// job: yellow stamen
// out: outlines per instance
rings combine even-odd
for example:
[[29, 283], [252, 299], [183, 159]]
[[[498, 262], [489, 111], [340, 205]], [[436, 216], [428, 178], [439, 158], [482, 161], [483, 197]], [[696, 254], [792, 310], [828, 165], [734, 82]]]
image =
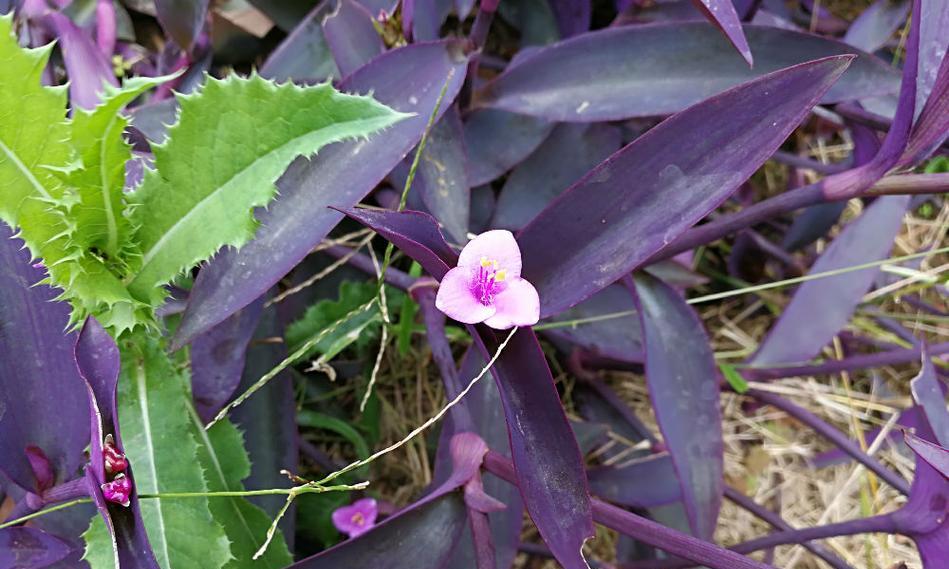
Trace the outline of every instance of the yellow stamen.
[[506, 270], [500, 270], [495, 273], [495, 282], [501, 282], [505, 280], [506, 276]]
[[488, 268], [492, 263], [493, 262], [486, 257], [487, 256], [482, 256], [480, 262], [481, 266], [484, 268]]
[[363, 515], [358, 512], [352, 515], [351, 521], [357, 525], [361, 526], [365, 524], [365, 519]]

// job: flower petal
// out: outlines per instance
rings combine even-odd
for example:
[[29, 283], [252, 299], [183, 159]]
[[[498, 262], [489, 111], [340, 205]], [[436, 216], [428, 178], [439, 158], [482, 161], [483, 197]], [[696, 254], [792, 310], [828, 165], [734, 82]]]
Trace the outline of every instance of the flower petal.
[[483, 257], [497, 261], [500, 269], [506, 270], [506, 279], [516, 279], [520, 277], [522, 263], [520, 249], [512, 233], [506, 230], [492, 230], [480, 234], [468, 243], [460, 253], [458, 267], [478, 267]]
[[507, 329], [513, 326], [529, 326], [537, 323], [539, 319], [539, 296], [533, 285], [526, 280], [518, 278], [509, 282], [508, 286], [495, 297], [494, 304], [496, 310], [495, 314], [484, 321], [487, 326], [497, 329]]
[[475, 297], [471, 291], [470, 284], [470, 269], [460, 266], [450, 270], [441, 281], [435, 300], [436, 308], [455, 320], [468, 324], [476, 324], [484, 321], [495, 313], [495, 307], [482, 305]]

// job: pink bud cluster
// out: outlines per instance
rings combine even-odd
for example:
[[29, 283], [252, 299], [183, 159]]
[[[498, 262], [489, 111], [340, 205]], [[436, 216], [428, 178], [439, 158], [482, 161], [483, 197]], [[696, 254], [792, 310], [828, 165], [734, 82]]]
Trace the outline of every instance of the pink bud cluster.
[[124, 474], [128, 467], [128, 461], [125, 455], [115, 446], [114, 437], [110, 434], [105, 437], [102, 450], [104, 466], [106, 474], [111, 480], [101, 485], [101, 489], [106, 500], [127, 507], [129, 507], [132, 488], [131, 480]]

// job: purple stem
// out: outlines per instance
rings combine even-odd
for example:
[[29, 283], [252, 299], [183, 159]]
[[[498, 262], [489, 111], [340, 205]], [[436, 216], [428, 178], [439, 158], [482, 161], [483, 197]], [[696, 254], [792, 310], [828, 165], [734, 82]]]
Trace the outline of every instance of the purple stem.
[[[857, 370], [909, 363], [918, 361], [921, 356], [921, 348], [917, 346], [912, 348], [904, 348], [871, 354], [854, 356], [839, 360], [833, 360], [818, 364], [810, 365], [765, 367], [761, 368], [742, 367], [738, 368], [744, 378], [751, 381], [771, 380], [801, 376], [824, 375]], [[949, 341], [929, 346], [929, 355], [934, 356], [949, 354]]]
[[[744, 554], [781, 545], [800, 544], [813, 540], [867, 533], [897, 533], [897, 525], [890, 514], [886, 514], [839, 523], [775, 533], [742, 543], [729, 549], [735, 552]], [[638, 562], [621, 565], [621, 569], [682, 569], [693, 566], [689, 562], [674, 559]]]
[[[390, 266], [386, 269], [385, 279], [387, 283], [406, 292], [418, 279]], [[370, 257], [363, 253], [356, 253], [346, 262], [350, 265], [368, 274], [372, 275], [376, 274], [375, 267]], [[351, 253], [353, 249], [340, 245], [335, 245], [321, 251], [334, 258], [339, 259]]]
[[[784, 531], [791, 531], [795, 529], [776, 513], [758, 504], [749, 497], [730, 486], [725, 486], [725, 496], [740, 507], [766, 522], [775, 528]], [[822, 545], [813, 543], [804, 542], [800, 543], [815, 555], [823, 560], [835, 569], [852, 569], [849, 565]]]
[[89, 495], [87, 480], [83, 477], [52, 487], [39, 495], [32, 493], [27, 493], [14, 507], [8, 516], [8, 520], [16, 519], [35, 512], [48, 505], [84, 497]]
[[[602, 525], [689, 561], [715, 569], [774, 569], [772, 566], [758, 562], [739, 554], [661, 525], [655, 522], [594, 498], [592, 500], [594, 520]], [[485, 455], [484, 466], [487, 471], [512, 484], [516, 484], [516, 478], [513, 466], [510, 460], [492, 450]]]
[[481, 56], [480, 51], [485, 43], [500, 0], [482, 0], [468, 37], [469, 48], [474, 52], [471, 56], [463, 89], [459, 96], [460, 105], [463, 109], [468, 107], [478, 74]]
[[[791, 190], [749, 206], [740, 211], [692, 228], [644, 262], [643, 266], [673, 257], [681, 253], [712, 242], [733, 233], [808, 206], [846, 199], [850, 197], [830, 199], [824, 195], [824, 180], [819, 182]], [[926, 194], [949, 192], [949, 174], [917, 174], [916, 175], [894, 176], [880, 180], [863, 195], [867, 196], [922, 193]]]
[[97, 0], [96, 9], [96, 41], [99, 49], [107, 58], [111, 58], [115, 50], [117, 31], [115, 9], [112, 0]]
[[476, 564], [476, 569], [496, 569], [496, 558], [491, 531], [487, 514], [468, 507], [467, 512], [469, 523], [472, 533], [473, 545]]
[[905, 495], [909, 495], [909, 484], [901, 477], [885, 467], [878, 461], [864, 452], [846, 436], [837, 429], [809, 411], [775, 394], [750, 388], [746, 394], [755, 398], [761, 402], [774, 406], [811, 428], [829, 440], [843, 451], [865, 466], [869, 470], [873, 472], [895, 489]]

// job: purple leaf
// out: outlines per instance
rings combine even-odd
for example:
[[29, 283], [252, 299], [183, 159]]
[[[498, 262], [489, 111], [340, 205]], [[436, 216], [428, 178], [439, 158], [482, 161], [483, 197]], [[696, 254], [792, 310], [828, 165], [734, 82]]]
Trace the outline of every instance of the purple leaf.
[[590, 29], [592, 11], [591, 0], [549, 0], [550, 6], [558, 25], [560, 31], [561, 37], [565, 38], [586, 32]]
[[[806, 282], [800, 286], [750, 361], [754, 365], [760, 366], [805, 361], [815, 356], [846, 324], [864, 294], [879, 273], [876, 267]], [[811, 274], [844, 268], [885, 258], [891, 249], [909, 201], [909, 196], [883, 196], [865, 209], [862, 215], [848, 224], [825, 250], [811, 268]]]
[[467, 62], [460, 43], [448, 42], [412, 45], [385, 53], [351, 75], [340, 87], [349, 92], [372, 92], [377, 100], [400, 111], [417, 113], [413, 117], [367, 140], [338, 143], [324, 149], [312, 160], [297, 160], [278, 183], [281, 195], [266, 209], [257, 213], [261, 226], [254, 240], [238, 251], [231, 249], [222, 252], [201, 271], [192, 290], [188, 306], [176, 337], [176, 345], [181, 346], [260, 296], [297, 264], [338, 222], [343, 215], [326, 206], [352, 207], [379, 183], [419, 141], [443, 86], [449, 84], [441, 109], [446, 110], [463, 84]]
[[945, 57], [938, 71], [938, 76], [930, 92], [930, 96], [922, 109], [916, 122], [905, 150], [897, 164], [900, 168], [919, 163], [929, 156], [944, 143], [949, 135], [949, 57]]
[[946, 407], [946, 398], [927, 350], [923, 347], [920, 373], [911, 382], [911, 387], [914, 400], [921, 407], [924, 416], [934, 436], [934, 442], [944, 446], [949, 446], [949, 412]]
[[561, 193], [621, 146], [620, 132], [613, 126], [602, 124], [589, 125], [583, 124], [560, 124], [531, 156], [513, 170], [505, 182], [498, 201], [493, 224], [497, 228], [518, 230], [533, 218]]
[[[567, 420], [543, 352], [532, 329], [518, 329], [492, 368], [504, 408], [518, 483], [525, 505], [541, 536], [564, 569], [586, 569], [587, 565], [581, 554], [583, 543], [594, 534], [590, 500], [582, 458]], [[482, 325], [468, 327], [484, 357], [491, 357], [498, 351], [499, 341], [492, 330]]]
[[441, 35], [440, 30], [447, 17], [452, 11], [454, 0], [408, 0], [403, 3], [404, 7], [410, 4], [414, 6], [414, 12], [411, 25], [411, 36], [414, 42], [430, 41], [438, 39]]
[[636, 363], [643, 362], [642, 334], [639, 320], [635, 314], [635, 306], [628, 291], [622, 285], [611, 285], [578, 304], [550, 318], [547, 322], [553, 323], [587, 319], [620, 312], [628, 313], [621, 317], [595, 322], [581, 323], [575, 326], [565, 326], [543, 330], [543, 335], [561, 341], [565, 341], [617, 361]]
[[[736, 87], [673, 116], [610, 157], [564, 193], [527, 225], [518, 237], [524, 261], [523, 274], [540, 292], [542, 318], [559, 312], [596, 293], [636, 267], [724, 201], [772, 154], [849, 65], [850, 55], [823, 59], [785, 69]], [[755, 113], [744, 112], [749, 108], [757, 109]], [[704, 133], [697, 139], [694, 132]]]
[[93, 109], [100, 101], [100, 94], [104, 89], [104, 83], [118, 85], [107, 56], [103, 54], [89, 36], [66, 16], [55, 11], [44, 16], [44, 20], [58, 38], [63, 56], [64, 63], [69, 79], [70, 102], [74, 108]]
[[45, 277], [45, 270], [33, 265], [29, 252], [6, 224], [0, 223], [0, 363], [0, 457], [0, 467], [11, 480], [25, 490], [36, 492], [42, 489], [28, 460], [27, 447], [39, 448], [51, 463], [56, 483], [66, 482], [77, 474], [84, 460], [83, 451], [89, 441], [89, 424], [84, 404], [86, 395], [73, 358], [75, 335], [64, 333], [69, 321], [69, 304], [54, 301], [58, 292], [44, 285], [35, 285]]
[[354, 0], [340, 0], [335, 11], [323, 20], [322, 27], [325, 40], [342, 75], [346, 76], [386, 50], [382, 40], [374, 27], [372, 15], [361, 5]]
[[939, 445], [924, 440], [910, 433], [906, 432], [904, 435], [904, 442], [916, 453], [918, 457], [925, 461], [945, 477], [949, 478], [949, 451]]
[[448, 236], [456, 243], [466, 243], [470, 213], [470, 186], [468, 182], [466, 150], [464, 144], [463, 126], [456, 108], [452, 107], [432, 129], [419, 165], [413, 191], [418, 193], [426, 207], [445, 229]]
[[622, 466], [591, 469], [588, 473], [591, 490], [595, 495], [610, 502], [633, 508], [650, 508], [667, 505], [681, 500], [682, 494], [674, 466], [669, 454], [663, 453], [632, 461]]
[[[553, 129], [554, 124], [543, 119], [494, 109], [478, 109], [466, 116], [464, 123], [465, 146], [468, 152], [468, 169], [469, 181], [472, 186], [484, 185], [499, 177], [529, 156], [540, 145]], [[503, 133], [503, 139], [499, 133]]]
[[162, 27], [170, 38], [185, 51], [189, 51], [204, 26], [208, 8], [208, 0], [154, 0], [158, 19]]
[[466, 508], [461, 494], [456, 492], [443, 495], [422, 505], [414, 505], [376, 525], [371, 531], [290, 566], [293, 569], [328, 569], [351, 568], [396, 569], [439, 569], [444, 566], [466, 522]]
[[414, 211], [397, 212], [385, 210], [374, 210], [356, 208], [348, 210], [340, 210], [348, 216], [372, 229], [393, 243], [418, 263], [436, 279], [441, 279], [449, 269], [457, 263], [458, 255], [445, 241], [434, 218], [428, 214]]
[[553, 120], [577, 122], [595, 122], [675, 113], [715, 94], [773, 71], [818, 58], [846, 54], [860, 55], [838, 83], [821, 94], [824, 103], [898, 92], [898, 77], [895, 71], [875, 57], [838, 42], [807, 34], [767, 27], [746, 26], [745, 31], [757, 61], [753, 70], [736, 55], [714, 27], [703, 23], [678, 23], [610, 28], [581, 35], [541, 49], [488, 84], [477, 95], [481, 106], [528, 114]]
[[94, 318], [88, 317], [78, 337], [75, 347], [75, 361], [81, 377], [86, 383], [92, 428], [92, 435], [90, 439], [90, 463], [85, 470], [86, 487], [113, 538], [116, 565], [124, 569], [158, 569], [158, 564], [147, 538], [139, 507], [132, 465], [127, 465], [124, 475], [131, 481], [130, 504], [126, 506], [106, 501], [101, 487], [107, 480], [104, 467], [103, 440], [108, 435], [112, 435], [116, 447], [120, 452], [123, 448], [117, 413], [117, 389], [120, 366], [120, 357], [118, 347], [112, 338]]
[[21, 568], [40, 569], [49, 566], [66, 558], [72, 550], [67, 543], [60, 539], [37, 529], [25, 527], [11, 527], [0, 530], [0, 567], [14, 569]]
[[843, 39], [847, 43], [868, 52], [873, 52], [885, 45], [905, 20], [912, 4], [912, 0], [877, 0], [857, 17], [848, 29]]
[[269, 56], [260, 70], [261, 76], [279, 81], [296, 80], [318, 82], [333, 77], [338, 77], [340, 73], [325, 39], [322, 23], [324, 19], [332, 10], [332, 2], [319, 2]]
[[908, 433], [905, 436], [905, 441], [917, 454], [915, 478], [912, 486], [909, 499], [904, 507], [892, 514], [901, 533], [911, 536], [917, 545], [924, 569], [941, 569], [949, 555], [949, 451], [939, 446], [919, 439]]
[[209, 421], [230, 399], [241, 380], [247, 348], [259, 321], [263, 307], [263, 297], [233, 314], [227, 319], [193, 341], [190, 353], [192, 391], [197, 412], [204, 421]]
[[707, 18], [721, 30], [736, 49], [750, 66], [754, 65], [753, 57], [743, 30], [740, 19], [731, 0], [693, 0], [693, 4], [700, 8]]
[[640, 312], [646, 353], [645, 372], [653, 408], [680, 483], [683, 501], [693, 535], [706, 540], [712, 540], [724, 491], [724, 447], [718, 385], [714, 357], [701, 321], [677, 291], [656, 278], [643, 274], [633, 276], [637, 306]]
[[[918, 67], [916, 101], [916, 114], [919, 115], [921, 109], [927, 100], [933, 100], [931, 94], [937, 81], [937, 76], [946, 66], [947, 45], [949, 47], [949, 4], [942, 2], [924, 1], [919, 4], [920, 44], [918, 59]], [[944, 113], [943, 120], [947, 120]], [[947, 129], [943, 129], [944, 136]], [[941, 98], [945, 99], [944, 92]]]

